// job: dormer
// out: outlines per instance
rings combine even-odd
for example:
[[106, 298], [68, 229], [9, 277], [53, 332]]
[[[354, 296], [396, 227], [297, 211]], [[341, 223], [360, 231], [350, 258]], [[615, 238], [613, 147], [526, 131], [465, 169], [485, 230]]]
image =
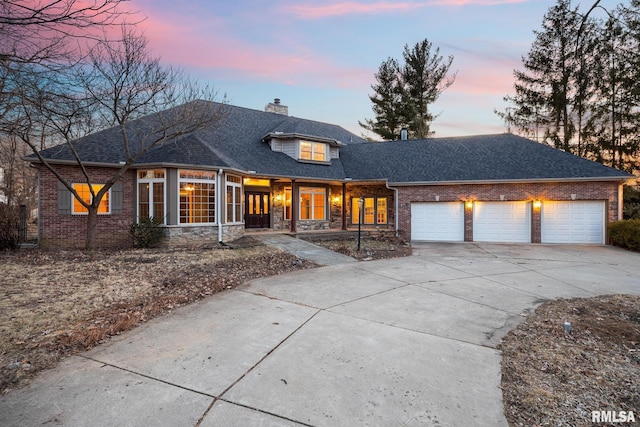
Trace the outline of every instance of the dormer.
[[272, 151], [278, 152], [282, 152], [299, 162], [329, 165], [332, 159], [339, 159], [339, 147], [346, 145], [336, 140], [328, 138], [292, 133], [275, 132], [267, 134], [263, 139], [264, 142], [268, 142]]

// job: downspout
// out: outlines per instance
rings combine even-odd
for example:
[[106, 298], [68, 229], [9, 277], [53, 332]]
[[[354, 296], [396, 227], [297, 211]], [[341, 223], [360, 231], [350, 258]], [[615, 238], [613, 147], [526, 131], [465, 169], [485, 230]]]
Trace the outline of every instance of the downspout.
[[388, 182], [389, 181], [385, 181], [385, 185], [387, 189], [393, 190], [395, 194], [394, 199], [394, 204], [395, 212], [394, 216], [395, 228], [395, 238], [399, 237], [399, 233], [398, 229], [399, 223], [399, 206], [398, 189], [393, 187], [389, 187]]
[[216, 211], [217, 216], [218, 234], [218, 240], [220, 244], [223, 244], [222, 233], [222, 212], [224, 208], [224, 193], [222, 192], [223, 176], [223, 169], [219, 169], [218, 174], [218, 179], [219, 183], [217, 187], [218, 189], [218, 193], [220, 194], [217, 212]]

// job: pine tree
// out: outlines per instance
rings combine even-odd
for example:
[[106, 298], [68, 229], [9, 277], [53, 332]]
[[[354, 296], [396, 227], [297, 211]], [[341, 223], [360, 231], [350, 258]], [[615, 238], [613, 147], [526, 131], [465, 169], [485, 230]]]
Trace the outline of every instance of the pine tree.
[[367, 119], [363, 122], [359, 122], [360, 126], [380, 136], [386, 140], [399, 139], [402, 128], [407, 128], [409, 138], [422, 139], [433, 135], [430, 126], [435, 117], [429, 110], [429, 105], [435, 102], [443, 91], [454, 83], [455, 75], [448, 75], [454, 57], [449, 56], [445, 61], [439, 52], [439, 47], [432, 51], [432, 44], [427, 39], [415, 44], [413, 48], [405, 45], [403, 53], [404, 64], [400, 65], [396, 59], [389, 58], [381, 64], [378, 71], [375, 75], [377, 83], [371, 86], [374, 91], [369, 97], [373, 104], [372, 108], [376, 119]]

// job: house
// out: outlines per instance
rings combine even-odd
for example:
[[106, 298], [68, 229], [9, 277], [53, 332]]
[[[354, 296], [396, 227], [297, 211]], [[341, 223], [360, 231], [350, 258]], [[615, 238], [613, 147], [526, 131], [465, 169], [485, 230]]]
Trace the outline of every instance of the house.
[[[262, 111], [227, 105], [222, 125], [197, 131], [149, 151], [108, 192], [99, 210], [98, 245], [105, 247], [130, 246], [129, 225], [141, 218], [152, 217], [165, 223], [166, 244], [185, 245], [232, 240], [253, 229], [289, 231], [345, 230], [361, 224], [362, 229], [387, 230], [411, 241], [462, 241], [605, 244], [607, 222], [622, 219], [622, 185], [631, 175], [511, 134], [486, 135], [370, 143], [338, 126], [289, 116], [287, 108], [277, 98]], [[39, 238], [41, 247], [83, 247], [86, 229], [86, 211], [34, 156], [28, 158], [39, 170], [40, 213]], [[109, 129], [85, 137], [75, 145], [95, 183], [104, 182], [123, 159], [117, 129]], [[61, 145], [41, 152], [87, 198], [91, 196], [69, 149]]]

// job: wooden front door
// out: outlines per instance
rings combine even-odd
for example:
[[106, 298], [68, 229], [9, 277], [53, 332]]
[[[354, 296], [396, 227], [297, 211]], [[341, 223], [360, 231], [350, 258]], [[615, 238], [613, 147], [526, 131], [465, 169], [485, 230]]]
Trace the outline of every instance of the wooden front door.
[[247, 191], [245, 194], [245, 210], [246, 214], [245, 223], [245, 228], [270, 228], [270, 208], [269, 204], [270, 194], [269, 192], [263, 192]]

